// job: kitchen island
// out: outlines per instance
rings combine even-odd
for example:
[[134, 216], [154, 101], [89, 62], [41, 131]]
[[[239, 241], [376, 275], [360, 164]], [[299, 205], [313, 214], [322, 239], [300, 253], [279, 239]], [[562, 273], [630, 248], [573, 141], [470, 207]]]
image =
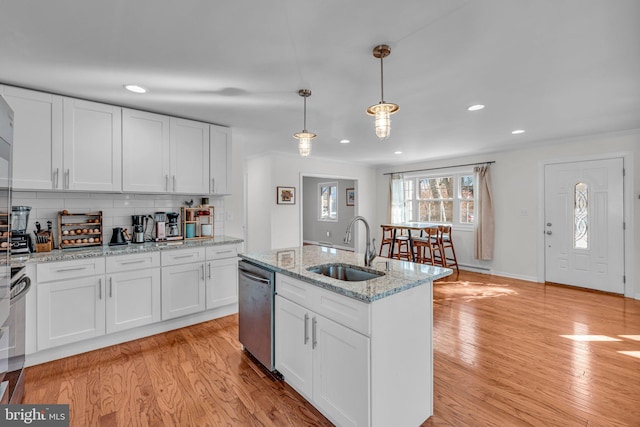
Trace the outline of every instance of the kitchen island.
[[[433, 414], [432, 281], [452, 274], [448, 269], [377, 257], [369, 267], [364, 266], [364, 255], [320, 246], [303, 247], [239, 254], [241, 258], [275, 272], [275, 365], [286, 381], [334, 423], [341, 426], [418, 426]], [[367, 271], [376, 274], [375, 278], [361, 281], [345, 281], [309, 271], [326, 264]]]

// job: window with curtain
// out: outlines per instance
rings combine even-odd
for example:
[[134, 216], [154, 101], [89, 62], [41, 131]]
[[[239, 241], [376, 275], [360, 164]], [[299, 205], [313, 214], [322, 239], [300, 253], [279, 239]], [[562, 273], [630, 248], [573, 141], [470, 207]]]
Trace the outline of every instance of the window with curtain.
[[[404, 177], [401, 185], [392, 186], [392, 191], [402, 191], [403, 199], [402, 205], [396, 205], [396, 209], [402, 207], [402, 215], [405, 221], [433, 222], [457, 225], [473, 226], [475, 219], [475, 207], [474, 174], [470, 172], [464, 172]], [[401, 215], [393, 216], [393, 222], [404, 222], [395, 220]]]

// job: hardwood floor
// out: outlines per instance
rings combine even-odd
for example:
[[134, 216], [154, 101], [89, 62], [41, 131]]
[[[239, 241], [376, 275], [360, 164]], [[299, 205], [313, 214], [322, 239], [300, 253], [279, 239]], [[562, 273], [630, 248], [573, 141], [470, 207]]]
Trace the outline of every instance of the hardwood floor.
[[[572, 288], [540, 284], [461, 271], [457, 282], [437, 282], [434, 287], [434, 415], [423, 426], [640, 426], [640, 301]], [[331, 424], [287, 385], [270, 378], [243, 353], [237, 339], [237, 316], [221, 319], [37, 366], [27, 368], [25, 403], [70, 403], [72, 426], [322, 426]]]

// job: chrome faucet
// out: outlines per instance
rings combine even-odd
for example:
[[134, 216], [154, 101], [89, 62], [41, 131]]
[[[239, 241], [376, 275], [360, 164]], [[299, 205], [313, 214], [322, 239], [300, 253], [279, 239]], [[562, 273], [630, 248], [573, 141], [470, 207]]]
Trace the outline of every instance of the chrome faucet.
[[344, 244], [351, 244], [352, 234], [352, 229], [356, 221], [360, 220], [364, 223], [366, 230], [366, 244], [364, 262], [365, 266], [371, 266], [372, 261], [376, 256], [375, 242], [375, 238], [371, 241], [370, 229], [369, 225], [365, 218], [361, 216], [355, 216], [351, 221], [347, 227], [346, 234], [344, 238]]

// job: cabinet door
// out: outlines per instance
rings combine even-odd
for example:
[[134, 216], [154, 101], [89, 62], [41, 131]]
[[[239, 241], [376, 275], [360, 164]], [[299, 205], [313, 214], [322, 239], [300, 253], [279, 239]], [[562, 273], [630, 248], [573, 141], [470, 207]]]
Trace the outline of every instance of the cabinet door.
[[161, 319], [161, 303], [160, 268], [154, 268], [113, 274], [108, 276], [105, 290], [106, 296], [106, 333], [114, 332], [157, 322]]
[[370, 342], [369, 338], [319, 315], [314, 315], [312, 322], [312, 340], [317, 341], [313, 353], [313, 400], [319, 409], [337, 424], [344, 426], [362, 426], [369, 425], [370, 379]]
[[178, 317], [185, 315], [199, 312], [204, 310], [206, 305], [205, 300], [205, 267], [204, 263], [192, 263], [190, 264], [178, 265], [162, 268], [162, 280], [161, 284], [162, 290], [161, 298], [162, 304], [162, 320]]
[[170, 191], [179, 193], [200, 194], [207, 194], [209, 190], [209, 124], [176, 118], [170, 118], [170, 136], [172, 171], [170, 183]]
[[286, 299], [276, 295], [275, 300], [275, 367], [284, 377], [286, 382], [308, 399], [312, 401], [312, 351], [311, 328], [311, 312], [300, 306]]
[[121, 164], [122, 160], [121, 143], [121, 108], [109, 105], [69, 98], [64, 98], [63, 144], [64, 160], [63, 188], [77, 190], [114, 191], [121, 191], [122, 187], [121, 176]]
[[37, 318], [38, 350], [83, 340], [99, 336], [105, 334], [105, 297], [104, 276], [94, 276], [84, 278], [38, 284], [37, 289], [37, 299], [38, 311]]
[[170, 142], [169, 135], [170, 120], [168, 116], [128, 109], [124, 108], [122, 112], [122, 145], [123, 191], [129, 191], [153, 193], [169, 192], [170, 170]]
[[6, 86], [0, 86], [0, 91], [14, 112], [13, 176], [13, 188], [18, 189], [42, 189], [46, 190], [62, 188], [61, 174], [62, 170], [62, 97], [55, 95]]
[[231, 139], [231, 129], [226, 127], [210, 125], [210, 188], [209, 192], [212, 194], [230, 194], [232, 152]]
[[207, 276], [206, 297], [207, 299], [206, 308], [209, 309], [239, 302], [238, 301], [238, 265], [237, 258], [233, 258], [207, 261]]

